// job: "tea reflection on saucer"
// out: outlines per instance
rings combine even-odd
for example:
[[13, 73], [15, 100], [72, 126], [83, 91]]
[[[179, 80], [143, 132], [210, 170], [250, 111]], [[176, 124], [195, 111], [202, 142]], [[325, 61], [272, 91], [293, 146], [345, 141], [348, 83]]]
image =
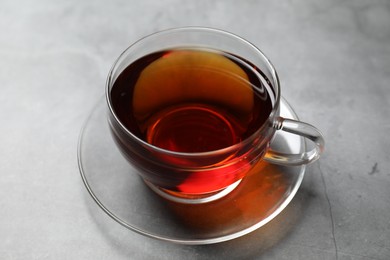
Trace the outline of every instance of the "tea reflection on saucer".
[[222, 199], [208, 203], [191, 205], [191, 206], [184, 204], [165, 201], [174, 214], [172, 216], [189, 229], [188, 232], [192, 232], [196, 236], [198, 232], [202, 233], [207, 232], [209, 233], [228, 234], [235, 231], [235, 226], [238, 222], [244, 228], [250, 228], [253, 224], [253, 219], [256, 218], [260, 221], [267, 218], [274, 211], [283, 195], [290, 186], [282, 170], [278, 166], [272, 165], [266, 162], [259, 162], [253, 169], [243, 180], [235, 190]]

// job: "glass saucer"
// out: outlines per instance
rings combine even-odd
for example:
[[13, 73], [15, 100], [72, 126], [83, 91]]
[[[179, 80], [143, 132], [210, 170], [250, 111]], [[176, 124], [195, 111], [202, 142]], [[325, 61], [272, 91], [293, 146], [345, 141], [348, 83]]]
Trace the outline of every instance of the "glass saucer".
[[[106, 116], [106, 101], [102, 98], [94, 108], [83, 126], [78, 143], [78, 163], [81, 176], [87, 190], [99, 207], [109, 216], [124, 227], [130, 230], [146, 236], [175, 243], [196, 245], [216, 243], [233, 239], [249, 233], [263, 226], [279, 214], [290, 202], [295, 195], [302, 182], [305, 171], [305, 166], [288, 167], [273, 165], [263, 161], [257, 164], [253, 169], [234, 190], [219, 200], [203, 204], [191, 205], [172, 202], [162, 198], [149, 189], [138, 175], [135, 170], [123, 157], [115, 145], [110, 133]], [[304, 139], [298, 136], [278, 131], [272, 143], [273, 150], [295, 153], [301, 153], [307, 148]], [[281, 99], [281, 116], [288, 118], [299, 119], [286, 100]]]

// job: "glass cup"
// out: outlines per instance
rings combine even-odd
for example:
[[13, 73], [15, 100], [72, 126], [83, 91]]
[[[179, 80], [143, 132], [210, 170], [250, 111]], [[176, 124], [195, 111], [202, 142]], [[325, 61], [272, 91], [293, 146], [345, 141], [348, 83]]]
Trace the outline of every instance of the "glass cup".
[[[273, 66], [263, 53], [251, 43], [233, 34], [216, 29], [196, 27], [186, 27], [162, 31], [143, 38], [126, 49], [115, 62], [109, 73], [106, 85], [106, 98], [108, 106], [108, 121], [113, 138], [121, 152], [149, 187], [164, 198], [177, 202], [197, 204], [219, 199], [234, 189], [257, 162], [264, 160], [270, 163], [291, 166], [311, 163], [319, 158], [324, 148], [324, 140], [320, 131], [313, 126], [303, 122], [280, 117], [281, 92], [278, 76]], [[284, 131], [304, 137], [312, 143], [312, 149], [301, 154], [288, 154], [270, 149], [270, 145], [277, 131]]]

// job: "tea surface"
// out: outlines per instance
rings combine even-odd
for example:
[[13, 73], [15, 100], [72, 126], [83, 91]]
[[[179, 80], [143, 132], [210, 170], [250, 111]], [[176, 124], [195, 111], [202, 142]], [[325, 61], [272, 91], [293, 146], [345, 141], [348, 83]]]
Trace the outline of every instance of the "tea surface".
[[262, 75], [261, 71], [255, 68], [239, 57], [226, 53], [203, 49], [176, 49], [153, 53], [139, 59], [128, 66], [117, 78], [112, 88], [111, 96], [114, 112], [125, 127], [139, 138], [155, 146], [172, 151], [189, 153], [206, 152], [225, 148], [238, 143], [252, 134], [265, 123], [272, 109], [272, 104], [268, 94], [267, 81]]

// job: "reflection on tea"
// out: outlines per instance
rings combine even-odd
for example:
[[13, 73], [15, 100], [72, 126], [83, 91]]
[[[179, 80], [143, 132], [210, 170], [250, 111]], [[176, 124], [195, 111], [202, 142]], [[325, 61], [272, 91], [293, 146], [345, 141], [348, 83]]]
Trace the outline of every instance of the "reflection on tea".
[[[194, 153], [214, 151], [234, 145], [249, 137], [265, 123], [272, 110], [272, 101], [268, 93], [271, 89], [268, 81], [260, 70], [243, 59], [234, 55], [206, 49], [177, 49], [152, 53], [137, 60], [124, 69], [114, 83], [110, 95], [114, 112], [123, 125], [138, 138], [157, 147], [175, 152]], [[179, 170], [161, 168], [151, 178], [159, 179], [159, 175], [172, 174], [171, 183], [164, 183], [162, 187], [186, 193], [201, 193], [207, 191], [216, 191], [242, 178], [248, 170], [253, 159], [247, 156], [250, 151], [244, 154], [232, 154], [228, 157], [198, 164], [179, 157], [155, 157], [151, 152], [149, 156], [151, 161], [160, 161], [174, 165], [193, 167], [204, 167], [204, 171]], [[125, 141], [117, 136], [117, 141], [127, 155], [131, 154], [132, 158], [140, 167], [149, 161], [137, 157], [137, 151], [126, 146]]]

